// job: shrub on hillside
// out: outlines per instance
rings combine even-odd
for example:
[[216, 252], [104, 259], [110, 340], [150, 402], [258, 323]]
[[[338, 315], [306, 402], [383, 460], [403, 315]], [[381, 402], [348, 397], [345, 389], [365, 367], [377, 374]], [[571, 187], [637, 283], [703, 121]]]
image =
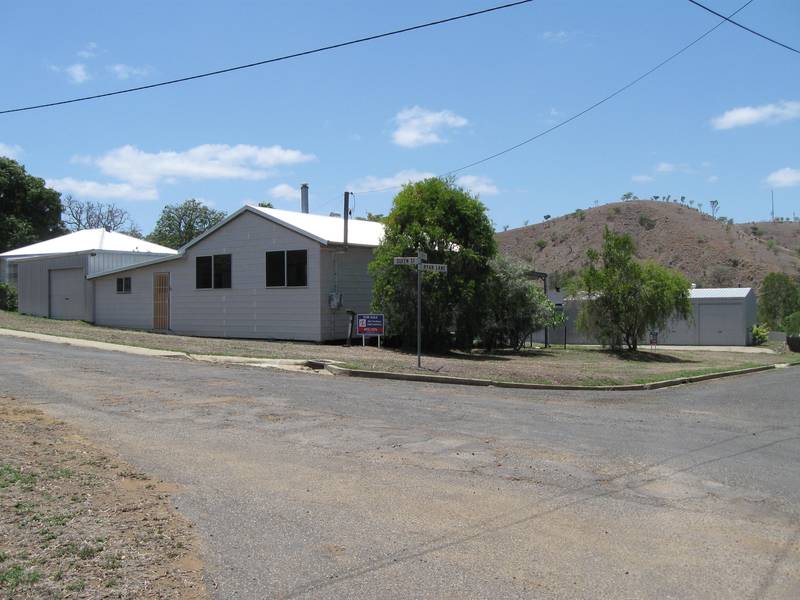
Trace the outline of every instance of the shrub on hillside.
[[0, 310], [11, 311], [17, 311], [18, 307], [18, 300], [16, 288], [6, 283], [0, 283]]

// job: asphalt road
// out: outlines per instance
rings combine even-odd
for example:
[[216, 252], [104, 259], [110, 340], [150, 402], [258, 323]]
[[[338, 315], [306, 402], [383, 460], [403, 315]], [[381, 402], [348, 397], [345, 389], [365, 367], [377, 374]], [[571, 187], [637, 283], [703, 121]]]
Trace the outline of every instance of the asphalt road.
[[0, 340], [0, 394], [17, 397], [69, 422], [153, 476], [179, 484], [175, 505], [195, 523], [205, 543], [208, 587], [219, 598], [800, 598], [800, 367], [645, 393], [564, 393], [361, 380], [200, 363], [178, 358], [148, 358], [10, 338]]

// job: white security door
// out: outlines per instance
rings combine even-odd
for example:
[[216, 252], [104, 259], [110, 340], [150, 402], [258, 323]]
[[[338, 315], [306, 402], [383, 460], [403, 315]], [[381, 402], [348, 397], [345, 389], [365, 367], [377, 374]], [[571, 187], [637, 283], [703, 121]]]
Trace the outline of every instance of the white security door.
[[49, 272], [50, 306], [50, 317], [56, 319], [75, 320], [84, 319], [85, 300], [84, 296], [85, 290], [85, 280], [82, 268], [52, 270]]

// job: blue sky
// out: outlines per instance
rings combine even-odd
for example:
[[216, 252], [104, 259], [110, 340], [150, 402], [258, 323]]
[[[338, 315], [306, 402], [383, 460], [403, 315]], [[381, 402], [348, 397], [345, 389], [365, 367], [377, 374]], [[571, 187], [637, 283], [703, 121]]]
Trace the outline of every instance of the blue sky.
[[[529, 5], [353, 47], [166, 88], [48, 109], [0, 116], [0, 153], [12, 155], [56, 188], [79, 199], [110, 201], [126, 208], [146, 233], [152, 228], [163, 206], [193, 196], [229, 213], [246, 202], [271, 201], [278, 208], [298, 209], [299, 184], [310, 183], [312, 213], [340, 210], [343, 190], [355, 191], [356, 213], [388, 212], [394, 192], [359, 193], [450, 170], [507, 147], [580, 110], [634, 78], [715, 24], [717, 18], [681, 0], [540, 0]], [[800, 214], [800, 57], [730, 25], [726, 25], [633, 89], [571, 124], [512, 153], [459, 174], [462, 184], [482, 196], [498, 229], [610, 201], [629, 191], [643, 197], [672, 194], [705, 203], [717, 198], [721, 213], [739, 221], [768, 218], [770, 188], [775, 188], [776, 215]], [[499, 0], [411, 0], [404, 2], [299, 0], [263, 2], [29, 2], [5, 6], [0, 109], [87, 95], [267, 58], [491, 6]], [[800, 4], [795, 0], [757, 0], [736, 17], [745, 24], [794, 46], [800, 45]], [[730, 13], [744, 1], [707, 0], [719, 12]]]

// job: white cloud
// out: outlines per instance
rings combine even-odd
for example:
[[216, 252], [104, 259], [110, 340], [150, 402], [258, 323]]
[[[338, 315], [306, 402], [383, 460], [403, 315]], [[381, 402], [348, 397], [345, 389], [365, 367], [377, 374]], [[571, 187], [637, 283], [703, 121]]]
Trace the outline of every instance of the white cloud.
[[401, 110], [394, 118], [397, 127], [392, 136], [393, 142], [400, 146], [412, 148], [424, 145], [443, 143], [447, 141], [439, 134], [445, 129], [462, 127], [468, 124], [467, 119], [448, 110], [444, 110], [436, 112], [417, 106]]
[[273, 174], [270, 169], [278, 166], [296, 164], [315, 160], [314, 155], [276, 145], [267, 147], [249, 145], [203, 144], [182, 152], [168, 151], [149, 153], [130, 145], [119, 147], [98, 158], [95, 162], [104, 174], [133, 183], [140, 187], [154, 184], [162, 180], [173, 181], [181, 178], [194, 179], [236, 179], [255, 180], [265, 178]]
[[148, 75], [150, 71], [149, 67], [139, 67], [122, 64], [115, 64], [108, 67], [108, 69], [118, 80], [126, 80], [132, 77], [140, 77]]
[[81, 84], [92, 78], [88, 71], [85, 64], [81, 63], [76, 63], [64, 68], [63, 70], [74, 84]]
[[776, 187], [792, 187], [800, 185], [800, 169], [796, 169], [785, 167], [772, 173], [766, 178], [766, 182], [770, 185]]
[[76, 53], [78, 57], [85, 59], [92, 58], [96, 55], [96, 53], [98, 46], [95, 42], [89, 42], [84, 48], [80, 50]]
[[138, 187], [129, 183], [103, 183], [86, 180], [79, 180], [69, 177], [58, 179], [49, 179], [45, 182], [49, 186], [63, 193], [73, 194], [81, 198], [116, 199], [145, 200], [154, 200], [158, 198], [158, 190], [153, 187]]
[[19, 157], [22, 153], [22, 148], [17, 145], [11, 145], [0, 142], [0, 155], [8, 158], [15, 159]]
[[417, 171], [413, 169], [407, 169], [399, 172], [392, 176], [384, 177], [368, 176], [350, 183], [348, 187], [357, 193], [369, 190], [380, 190], [400, 187], [408, 183], [412, 183], [432, 177], [436, 177], [434, 173]]
[[491, 195], [495, 195], [499, 193], [499, 191], [497, 187], [490, 178], [484, 176], [468, 175], [457, 177], [456, 183], [460, 186], [470, 191], [474, 194]]
[[676, 169], [676, 165], [666, 162], [660, 162], [656, 167], [656, 171], [664, 173], [668, 172], [672, 172]]
[[574, 37], [573, 33], [561, 30], [563, 31], [546, 31], [541, 34], [541, 39], [548, 42], [561, 43], [566, 43]]
[[51, 180], [52, 184], [61, 191], [83, 197], [100, 198], [125, 198], [135, 200], [150, 200], [159, 198], [158, 183], [174, 183], [181, 179], [201, 180], [214, 179], [231, 179], [260, 180], [274, 174], [274, 168], [283, 165], [297, 164], [315, 159], [314, 155], [278, 146], [263, 147], [248, 145], [204, 144], [179, 152], [174, 151], [146, 152], [130, 145], [114, 149], [99, 157], [75, 155], [69, 161], [74, 164], [98, 167], [103, 174], [118, 180], [110, 182], [100, 182], [67, 178]]
[[711, 120], [712, 126], [718, 130], [723, 130], [762, 123], [771, 124], [776, 124], [781, 122], [800, 118], [800, 101], [782, 101], [780, 102], [753, 107], [749, 106], [734, 108]]
[[272, 187], [269, 191], [271, 197], [280, 200], [300, 200], [300, 192], [299, 188], [290, 185], [286, 183], [282, 183]]
[[631, 177], [631, 181], [637, 183], [648, 183], [654, 181], [654, 177], [644, 174], [642, 175], [635, 175]]
[[712, 175], [707, 178], [707, 182], [710, 183], [715, 183], [719, 181], [719, 177], [716, 175]]

